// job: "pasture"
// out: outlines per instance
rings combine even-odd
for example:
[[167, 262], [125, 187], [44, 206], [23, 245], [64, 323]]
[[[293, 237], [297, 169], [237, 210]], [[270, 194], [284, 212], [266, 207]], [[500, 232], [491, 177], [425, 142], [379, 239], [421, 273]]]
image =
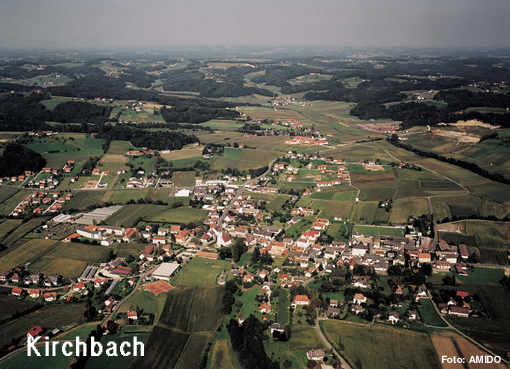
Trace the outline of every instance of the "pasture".
[[106, 219], [105, 222], [107, 225], [114, 226], [131, 227], [135, 226], [138, 219], [143, 218], [147, 216], [152, 216], [157, 214], [169, 208], [163, 205], [141, 204], [129, 204], [124, 206], [118, 211]]
[[117, 243], [115, 247], [115, 253], [118, 257], [122, 257], [122, 258], [126, 257], [130, 255], [136, 256], [140, 254], [142, 250], [144, 250], [147, 246], [147, 244], [145, 244], [132, 242], [130, 243]]
[[0, 203], [0, 214], [4, 214], [7, 215], [11, 213], [20, 202], [32, 192], [28, 190], [21, 190], [18, 188], [13, 188], [1, 186], [0, 197], [1, 202]]
[[71, 209], [83, 210], [87, 209], [88, 206], [95, 205], [99, 203], [106, 192], [107, 191], [101, 190], [95, 190], [93, 191], [79, 191], [73, 192], [73, 197], [66, 203], [62, 207], [62, 211], [67, 211]]
[[278, 309], [277, 322], [281, 324], [288, 324], [289, 322], [289, 312], [286, 308], [290, 307], [290, 298], [288, 295], [287, 291], [281, 288], [278, 301]]
[[433, 303], [430, 299], [426, 298], [422, 298], [419, 300], [421, 305], [417, 305], [419, 314], [424, 324], [431, 325], [437, 327], [447, 327], [446, 323], [441, 319], [434, 308]]
[[[242, 155], [240, 159], [236, 159], [225, 157], [216, 157], [211, 160], [210, 165], [212, 170], [219, 170], [231, 168], [231, 169], [236, 168], [242, 171], [247, 171], [250, 169], [257, 169], [269, 164], [273, 160], [282, 155], [278, 152], [256, 149], [242, 149]], [[236, 151], [241, 149], [232, 149]]]
[[186, 172], [174, 172], [172, 178], [176, 187], [185, 187], [194, 186], [195, 184], [195, 173], [192, 171], [188, 171]]
[[327, 348], [322, 341], [319, 336], [315, 328], [308, 325], [293, 325], [291, 337], [289, 341], [290, 343], [290, 351], [303, 351], [311, 349], [309, 348], [317, 349], [321, 349], [326, 350]]
[[17, 266], [25, 263], [29, 261], [35, 261], [55, 247], [58, 241], [52, 240], [38, 240], [34, 239], [29, 241], [23, 245], [13, 250], [7, 249], [8, 253], [3, 255], [1, 258], [0, 269], [0, 274]]
[[350, 221], [353, 223], [374, 224], [375, 220], [376, 213], [378, 208], [378, 202], [353, 202], [352, 210], [350, 216]]
[[242, 155], [243, 153], [243, 149], [237, 148], [233, 148], [225, 147], [224, 150], [224, 156], [229, 159], [237, 160], [241, 160]]
[[[78, 243], [64, 242], [60, 242], [45, 255], [46, 258], [69, 259], [78, 261], [82, 261], [90, 263], [98, 263], [105, 262], [110, 249], [109, 247], [97, 245], [89, 245]], [[29, 242], [38, 241], [45, 241], [43, 240], [33, 240]]]
[[156, 222], [179, 224], [183, 223], [187, 224], [191, 222], [196, 222], [204, 220], [208, 216], [208, 211], [206, 210], [191, 208], [183, 206], [178, 208], [165, 210], [156, 214], [152, 215], [146, 217], [146, 220]]
[[157, 324], [163, 310], [167, 298], [167, 294], [161, 294], [157, 296], [149, 292], [139, 289], [134, 292], [120, 307], [118, 311], [120, 313], [126, 312], [133, 306], [137, 306], [145, 313], [151, 313], [155, 314], [155, 320], [154, 324]]
[[462, 276], [456, 275], [456, 279], [457, 283], [461, 286], [465, 284], [486, 286], [490, 285], [495, 286], [501, 286], [500, 280], [502, 280], [505, 275], [505, 269], [475, 267], [473, 271], [467, 270], [468, 276]]
[[184, 148], [180, 150], [174, 150], [169, 153], [160, 153], [160, 156], [164, 159], [168, 161], [180, 160], [184, 159], [195, 158], [201, 158], [202, 156], [203, 146], [197, 146], [191, 145]]
[[214, 260], [203, 258], [199, 258], [195, 257], [186, 264], [172, 281], [172, 284], [178, 286], [195, 285], [202, 286], [207, 285], [209, 286], [216, 285], [216, 280], [218, 276], [223, 269], [230, 270], [230, 262], [226, 260]]
[[399, 237], [404, 237], [404, 229], [400, 228], [390, 227], [378, 226], [358, 225], [353, 226], [353, 231], [359, 232], [365, 235], [381, 235]]
[[66, 278], [79, 277], [87, 265], [87, 261], [61, 258], [49, 257], [45, 256], [30, 266], [32, 270], [33, 269], [37, 270], [41, 273], [45, 275], [50, 275], [59, 274]]
[[327, 338], [339, 352], [347, 357], [349, 362], [359, 368], [370, 369], [379, 369], [400, 367], [427, 368], [439, 368], [440, 364], [429, 336], [424, 334], [383, 325], [376, 325], [368, 327], [357, 326], [337, 321], [322, 321], [323, 330]]
[[343, 220], [349, 218], [349, 215], [351, 211], [352, 205], [352, 203], [347, 201], [331, 201], [327, 202], [326, 208], [322, 211], [321, 216], [329, 217], [333, 217], [337, 215], [341, 215]]
[[7, 220], [0, 223], [0, 240], [1, 240], [11, 233], [16, 228], [21, 225], [22, 221], [23, 220]]
[[0, 322], [7, 320], [12, 317], [13, 314], [17, 312], [21, 313], [37, 305], [36, 302], [26, 300], [22, 300], [14, 297], [10, 297], [0, 293], [0, 305], [3, 307], [0, 311]]
[[215, 343], [211, 358], [211, 362], [210, 369], [241, 369], [241, 366], [235, 353], [231, 345], [230, 340], [219, 340]]
[[7, 246], [10, 246], [16, 242], [32, 230], [40, 225], [50, 219], [49, 217], [44, 217], [42, 218], [36, 218], [32, 219], [27, 222], [22, 224], [3, 240], [2, 239], [2, 243]]

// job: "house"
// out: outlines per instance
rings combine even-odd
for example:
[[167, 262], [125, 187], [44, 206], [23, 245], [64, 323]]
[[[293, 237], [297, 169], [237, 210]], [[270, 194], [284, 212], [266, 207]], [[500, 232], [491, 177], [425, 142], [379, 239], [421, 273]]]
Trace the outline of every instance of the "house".
[[355, 294], [353, 299], [353, 303], [360, 305], [361, 303], [365, 303], [367, 302], [367, 298], [362, 294]]
[[123, 241], [126, 242], [131, 242], [134, 238], [135, 240], [136, 235], [138, 232], [139, 231], [135, 228], [127, 228], [123, 237]]
[[108, 282], [108, 280], [104, 278], [97, 278], [94, 282], [94, 286], [95, 288], [99, 288], [103, 285]]
[[309, 304], [309, 300], [308, 296], [304, 295], [296, 295], [294, 302], [292, 303], [292, 307], [294, 307], [294, 308], [299, 305], [307, 305]]
[[362, 312], [363, 312], [364, 308], [359, 305], [357, 305], [353, 304], [351, 307], [351, 312], [356, 314], [356, 315]]
[[127, 314], [127, 318], [133, 320], [137, 320], [138, 318], [137, 312], [130, 309], [131, 310], [128, 310]]
[[326, 312], [327, 315], [338, 315], [340, 313], [340, 309], [335, 307], [331, 307], [332, 306], [328, 307], [328, 308]]
[[254, 277], [253, 276], [251, 273], [247, 273], [243, 278], [243, 281], [246, 282], [252, 282]]
[[338, 307], [338, 300], [330, 300], [330, 307]]
[[46, 292], [48, 293], [44, 293], [43, 298], [44, 296], [45, 301], [49, 302], [58, 300], [57, 299], [57, 292]]
[[182, 244], [183, 243], [188, 239], [189, 235], [188, 231], [185, 229], [179, 232], [179, 233], [175, 235], [175, 239], [178, 244]]
[[431, 254], [429, 253], [419, 253], [418, 255], [419, 263], [430, 263], [431, 261]]
[[227, 246], [231, 245], [232, 244], [232, 240], [230, 235], [229, 234], [225, 232], [226, 233], [223, 233], [219, 236], [217, 238], [218, 247]]
[[30, 336], [33, 338], [34, 338], [40, 335], [43, 331], [43, 329], [39, 326], [34, 326], [31, 330], [27, 332], [27, 337]]
[[464, 317], [468, 317], [469, 315], [469, 308], [465, 307], [450, 306], [449, 314]]
[[111, 296], [105, 301], [105, 305], [108, 306], [114, 303], [115, 302], [115, 298], [112, 296]]
[[370, 277], [371, 276], [361, 276], [357, 278], [350, 284], [356, 287], [365, 288], [369, 288], [371, 287], [369, 283]]
[[81, 282], [75, 285], [73, 285], [73, 291], [78, 292], [82, 291], [86, 289], [86, 287], [83, 282]]
[[399, 319], [400, 321], [399, 315], [395, 312], [394, 312], [390, 314], [388, 318], [388, 321], [392, 323], [393, 324], [398, 323]]
[[416, 320], [417, 316], [417, 314], [415, 310], [408, 310], [408, 316], [410, 320]]
[[38, 289], [32, 289], [30, 290], [29, 291], [29, 296], [32, 298], [36, 298], [40, 296], [43, 292], [42, 290]]
[[310, 360], [323, 360], [325, 355], [324, 351], [320, 349], [318, 350], [313, 350], [313, 349], [307, 351], [307, 358]]
[[263, 313], [267, 313], [271, 312], [271, 308], [270, 304], [266, 303], [262, 304], [258, 309], [259, 309], [259, 312]]
[[270, 328], [272, 333], [275, 332], [273, 331], [284, 332], [285, 328], [285, 324], [273, 323]]
[[368, 246], [360, 243], [361, 244], [357, 244], [352, 247], [352, 255], [355, 256], [364, 256], [368, 251]]

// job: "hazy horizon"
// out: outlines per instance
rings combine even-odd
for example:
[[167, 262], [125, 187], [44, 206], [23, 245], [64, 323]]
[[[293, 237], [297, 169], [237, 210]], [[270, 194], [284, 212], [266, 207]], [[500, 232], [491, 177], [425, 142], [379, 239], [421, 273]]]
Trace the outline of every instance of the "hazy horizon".
[[510, 13], [510, 0], [490, 0], [483, 2], [476, 0], [349, 0], [342, 1], [328, 0], [307, 1], [301, 0], [257, 0], [246, 2], [231, 0], [206, 1], [202, 0], [177, 1], [149, 0], [143, 2], [130, 0], [92, 0], [82, 1], [56, 0], [46, 1], [19, 0], [3, 2], [0, 17], [0, 47], [17, 49], [38, 48], [78, 49], [83, 48], [164, 48], [208, 45], [222, 47], [291, 46], [344, 47], [468, 48], [510, 48], [510, 23], [507, 18]]

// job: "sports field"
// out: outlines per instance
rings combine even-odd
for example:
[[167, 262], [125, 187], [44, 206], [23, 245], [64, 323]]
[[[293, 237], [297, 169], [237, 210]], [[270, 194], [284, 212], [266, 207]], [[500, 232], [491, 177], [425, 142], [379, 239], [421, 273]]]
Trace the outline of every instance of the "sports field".
[[216, 280], [218, 276], [223, 269], [230, 270], [230, 262], [226, 260], [213, 260], [202, 258], [193, 258], [172, 280], [172, 284], [178, 286], [193, 285], [197, 285], [201, 286], [206, 285], [216, 285]]

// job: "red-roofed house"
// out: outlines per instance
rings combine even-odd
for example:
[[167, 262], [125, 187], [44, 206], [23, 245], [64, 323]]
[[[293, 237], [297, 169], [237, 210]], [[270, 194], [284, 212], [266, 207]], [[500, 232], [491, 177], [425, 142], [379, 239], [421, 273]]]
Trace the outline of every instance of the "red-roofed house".
[[52, 301], [56, 301], [57, 299], [57, 292], [49, 292], [45, 293], [43, 297], [44, 297], [45, 301], [49, 302]]
[[307, 305], [309, 304], [309, 300], [308, 296], [304, 295], [296, 295], [294, 302], [293, 301], [292, 305], [294, 308], [298, 305]]
[[259, 308], [259, 311], [262, 313], [267, 313], [271, 312], [271, 306], [267, 303], [262, 304]]
[[43, 329], [39, 326], [34, 326], [31, 330], [27, 332], [27, 337], [30, 336], [33, 338], [34, 338], [40, 335], [43, 331]]

